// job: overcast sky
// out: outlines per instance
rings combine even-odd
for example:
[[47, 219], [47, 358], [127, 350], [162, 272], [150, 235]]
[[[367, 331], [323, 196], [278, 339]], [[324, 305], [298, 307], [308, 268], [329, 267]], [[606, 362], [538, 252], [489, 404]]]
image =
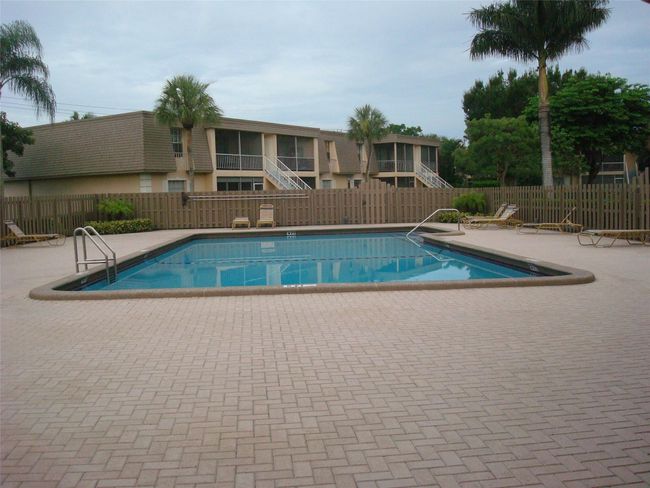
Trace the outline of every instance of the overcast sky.
[[[469, 60], [468, 46], [475, 31], [464, 14], [486, 2], [455, 1], [387, 2], [127, 2], [39, 2], [2, 0], [0, 13], [3, 24], [19, 18], [31, 23], [41, 40], [59, 107], [56, 121], [67, 120], [73, 110], [106, 114], [152, 109], [165, 80], [176, 74], [189, 73], [211, 84], [209, 91], [226, 116], [342, 130], [354, 107], [368, 103], [383, 111], [390, 122], [421, 126], [425, 132], [461, 138], [464, 130], [462, 95], [478, 79], [486, 79], [499, 69], [531, 67], [494, 57], [480, 62]], [[650, 84], [650, 5], [639, 0], [612, 0], [612, 16], [604, 26], [589, 35], [590, 49], [564, 57], [559, 64], [562, 69], [586, 67], [590, 72], [608, 72], [636, 83]], [[47, 123], [46, 117], [36, 118], [29, 104], [5, 89], [0, 102], [9, 119], [26, 126]]]

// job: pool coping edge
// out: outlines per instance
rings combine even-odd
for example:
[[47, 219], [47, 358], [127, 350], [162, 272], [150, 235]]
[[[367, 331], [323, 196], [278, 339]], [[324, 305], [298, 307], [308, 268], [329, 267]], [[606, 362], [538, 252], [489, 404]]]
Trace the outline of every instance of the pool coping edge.
[[[101, 265], [80, 273], [69, 275], [31, 290], [28, 297], [39, 300], [89, 300], [151, 298], [173, 298], [223, 296], [235, 296], [380, 291], [436, 290], [476, 288], [494, 288], [528, 286], [552, 286], [591, 283], [596, 277], [589, 271], [465, 243], [444, 239], [465, 234], [461, 231], [452, 231], [425, 224], [425, 229], [435, 232], [422, 234], [424, 240], [448, 249], [457, 249], [473, 255], [535, 271], [541, 271], [550, 275], [521, 278], [486, 279], [462, 281], [438, 281], [358, 283], [332, 283], [308, 285], [280, 285], [247, 287], [132, 290], [86, 291], [55, 289], [77, 282], [81, 283], [88, 278], [105, 271]], [[408, 224], [376, 225], [324, 226], [305, 228], [295, 231], [290, 228], [256, 229], [214, 233], [204, 232], [190, 232], [186, 235], [164, 242], [152, 249], [145, 249], [129, 254], [118, 260], [118, 270], [130, 267], [132, 262], [163, 253], [169, 248], [197, 238], [250, 236], [255, 235], [285, 235], [289, 232], [298, 232], [302, 234], [327, 234], [334, 230], [347, 232], [402, 230], [409, 229]]]

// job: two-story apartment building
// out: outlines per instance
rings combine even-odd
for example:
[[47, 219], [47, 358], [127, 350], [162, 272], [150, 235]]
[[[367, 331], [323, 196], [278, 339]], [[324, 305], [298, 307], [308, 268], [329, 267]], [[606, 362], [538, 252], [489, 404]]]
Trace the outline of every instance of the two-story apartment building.
[[[153, 113], [142, 111], [32, 127], [36, 144], [26, 146], [23, 157], [10, 156], [15, 165], [15, 177], [5, 179], [5, 196], [98, 193], [166, 192], [189, 191], [189, 161], [182, 141], [180, 128], [170, 128], [156, 123]], [[195, 191], [237, 191], [271, 189], [296, 189], [345, 188], [360, 185], [368, 162], [363, 146], [349, 139], [344, 132], [322, 130], [317, 128], [226, 118], [217, 127], [194, 127], [192, 135], [192, 152]], [[437, 175], [438, 140], [428, 138], [389, 135], [375, 145], [373, 158], [370, 164], [370, 175], [395, 186], [447, 186]]]

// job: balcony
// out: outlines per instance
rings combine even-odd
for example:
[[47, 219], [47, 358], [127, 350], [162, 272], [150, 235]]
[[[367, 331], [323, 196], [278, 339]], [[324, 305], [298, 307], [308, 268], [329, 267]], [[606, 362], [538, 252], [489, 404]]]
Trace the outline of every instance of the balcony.
[[263, 171], [263, 155], [232, 154], [216, 153], [216, 170], [234, 170]]
[[378, 172], [414, 172], [414, 164], [413, 160], [377, 160]]
[[291, 156], [278, 156], [278, 159], [292, 171], [314, 171], [315, 164], [314, 162], [314, 158], [299, 157]]

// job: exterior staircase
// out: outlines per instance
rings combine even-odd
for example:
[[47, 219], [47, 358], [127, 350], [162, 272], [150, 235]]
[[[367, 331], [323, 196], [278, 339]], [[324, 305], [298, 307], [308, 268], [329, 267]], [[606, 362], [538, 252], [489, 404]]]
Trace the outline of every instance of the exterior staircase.
[[414, 167], [417, 178], [424, 184], [428, 187], [433, 188], [445, 188], [450, 189], [454, 187], [443, 179], [435, 172], [430, 169], [426, 166], [421, 163], [416, 162]]
[[311, 187], [294, 172], [277, 158], [272, 158], [264, 156], [263, 166], [266, 177], [279, 189], [290, 190], [311, 190]]

